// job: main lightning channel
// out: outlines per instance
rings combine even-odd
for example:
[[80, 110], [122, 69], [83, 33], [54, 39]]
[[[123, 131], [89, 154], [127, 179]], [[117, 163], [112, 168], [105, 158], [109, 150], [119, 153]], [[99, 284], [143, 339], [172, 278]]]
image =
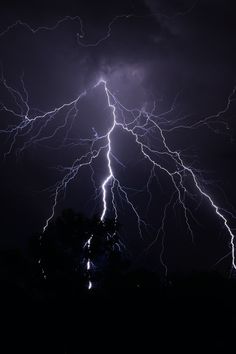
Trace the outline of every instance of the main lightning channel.
[[108, 105], [111, 109], [112, 110], [113, 122], [112, 126], [107, 135], [108, 145], [108, 150], [106, 156], [107, 160], [107, 164], [109, 172], [109, 174], [106, 178], [102, 184], [103, 198], [103, 208], [102, 213], [100, 218], [102, 222], [103, 221], [105, 217], [107, 210], [107, 192], [106, 188], [109, 182], [113, 179], [114, 179], [114, 175], [111, 164], [111, 135], [115, 128], [117, 124], [116, 119], [116, 109], [115, 105], [111, 104], [110, 96], [108, 91], [107, 84], [105, 80], [101, 80], [100, 82], [103, 83], [105, 89]]
[[[167, 120], [163, 119], [164, 115], [155, 115], [154, 108], [150, 113], [144, 109], [129, 109], [119, 102], [118, 98], [109, 90], [107, 80], [101, 78], [91, 89], [103, 88], [107, 107], [111, 113], [111, 125], [103, 135], [99, 135], [93, 128], [94, 137], [86, 139], [79, 139], [75, 146], [86, 143], [90, 146], [88, 152], [76, 159], [70, 167], [59, 167], [65, 174], [62, 180], [58, 182], [54, 188], [52, 211], [43, 228], [44, 234], [55, 214], [60, 195], [66, 191], [68, 184], [78, 177], [80, 170], [89, 167], [92, 171], [92, 180], [95, 191], [96, 199], [102, 194], [102, 208], [99, 220], [104, 223], [110, 211], [109, 204], [109, 196], [111, 196], [111, 209], [117, 222], [119, 214], [117, 197], [127, 204], [137, 219], [137, 224], [140, 236], [143, 237], [143, 229], [150, 227], [141, 216], [138, 209], [129, 194], [130, 188], [123, 186], [121, 182], [116, 175], [113, 168], [113, 160], [124, 166], [117, 158], [112, 150], [112, 138], [114, 131], [118, 128], [133, 139], [142, 155], [150, 165], [150, 176], [147, 182], [146, 190], [150, 197], [149, 183], [157, 171], [165, 173], [174, 189], [170, 201], [166, 205], [157, 235], [151, 245], [156, 242], [160, 234], [163, 233], [162, 250], [160, 257], [161, 264], [165, 267], [165, 274], [167, 274], [167, 267], [163, 260], [164, 244], [164, 227], [167, 208], [174, 203], [174, 205], [179, 204], [182, 210], [188, 232], [193, 239], [191, 224], [192, 212], [186, 204], [185, 199], [191, 192], [185, 183], [186, 175], [194, 184], [195, 188], [201, 196], [209, 203], [215, 214], [223, 224], [225, 229], [230, 236], [230, 242], [232, 261], [232, 268], [236, 269], [235, 258], [235, 235], [225, 214], [232, 215], [217, 205], [211, 196], [202, 186], [195, 170], [185, 163], [179, 151], [172, 150], [167, 141], [165, 136]], [[14, 107], [8, 107], [2, 103], [2, 110], [20, 120], [19, 124], [0, 131], [0, 133], [12, 134], [13, 138], [8, 154], [10, 153], [17, 141], [18, 136], [26, 139], [21, 150], [27, 149], [33, 142], [53, 138], [59, 129], [68, 129], [69, 118], [75, 119], [79, 110], [79, 104], [83, 97], [89, 93], [87, 89], [70, 102], [62, 104], [61, 106], [42, 113], [31, 116], [33, 110], [29, 106], [29, 96], [22, 78], [22, 83], [24, 95], [7, 84], [6, 80], [2, 77], [3, 86], [15, 100], [16, 106], [21, 109], [19, 114]], [[97, 188], [94, 177], [93, 163], [103, 152], [106, 157], [106, 167], [108, 172], [101, 184]], [[65, 118], [62, 124], [57, 126], [53, 133], [45, 137], [44, 130], [51, 121], [56, 119], [58, 114], [62, 114], [66, 110]], [[154, 133], [159, 136], [163, 149], [157, 149], [145, 138]], [[221, 118], [222, 114], [228, 112], [235, 93], [235, 88], [228, 98], [225, 108], [220, 113], [213, 115], [211, 119]], [[172, 168], [165, 166], [162, 162], [163, 158], [167, 158], [172, 164]], [[199, 122], [201, 126], [210, 121], [211, 117], [207, 117]], [[88, 258], [86, 271], [90, 271], [91, 264]], [[132, 117], [131, 121], [126, 118], [127, 114]], [[35, 134], [36, 120], [38, 129]], [[177, 118], [176, 123], [178, 128], [179, 121]], [[66, 147], [66, 137], [64, 143]]]

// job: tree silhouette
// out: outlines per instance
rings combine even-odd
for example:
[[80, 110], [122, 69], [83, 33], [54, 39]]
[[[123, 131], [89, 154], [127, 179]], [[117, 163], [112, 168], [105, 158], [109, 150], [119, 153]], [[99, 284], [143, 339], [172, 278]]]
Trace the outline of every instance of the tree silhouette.
[[71, 209], [67, 209], [53, 222], [50, 223], [44, 234], [38, 236], [34, 241], [33, 250], [34, 258], [37, 262], [40, 270], [38, 271], [49, 281], [54, 282], [70, 283], [74, 285], [78, 288], [85, 288], [93, 286], [98, 287], [110, 276], [111, 268], [114, 272], [121, 260], [118, 232], [119, 226], [115, 220], [109, 219], [103, 222], [96, 216], [90, 219], [81, 214], [75, 212]]

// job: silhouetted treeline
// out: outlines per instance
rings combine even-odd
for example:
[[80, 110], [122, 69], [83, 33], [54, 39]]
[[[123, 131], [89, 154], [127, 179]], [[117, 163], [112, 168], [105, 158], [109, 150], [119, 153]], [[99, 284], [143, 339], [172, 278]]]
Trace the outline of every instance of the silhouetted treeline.
[[[224, 353], [230, 352], [230, 346], [234, 344], [236, 312], [235, 306], [236, 292], [236, 281], [213, 272], [197, 273], [185, 275], [173, 275], [163, 281], [157, 273], [142, 269], [134, 269], [127, 256], [119, 250], [119, 241], [118, 226], [111, 219], [103, 226], [96, 217], [90, 220], [67, 209], [55, 222], [51, 223], [45, 235], [35, 235], [31, 240], [28, 254], [13, 250], [0, 252], [0, 275], [1, 291], [0, 296], [2, 331], [0, 343], [0, 353], [33, 353], [68, 354], [85, 353], [93, 350], [111, 353], [118, 351], [127, 352], [164, 353], [171, 349], [178, 350], [185, 347], [189, 353], [204, 351]], [[86, 261], [89, 257], [94, 263], [94, 275], [90, 276], [86, 267]], [[92, 233], [93, 241], [89, 255], [85, 245]], [[88, 275], [93, 283], [93, 288], [88, 290]], [[7, 349], [2, 347], [7, 343]]]

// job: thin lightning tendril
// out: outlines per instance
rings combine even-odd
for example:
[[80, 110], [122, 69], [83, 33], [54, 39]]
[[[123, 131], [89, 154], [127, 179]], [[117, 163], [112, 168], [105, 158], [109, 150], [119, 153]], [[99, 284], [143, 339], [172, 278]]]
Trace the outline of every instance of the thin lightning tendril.
[[81, 46], [86, 48], [91, 47], [96, 47], [110, 38], [112, 34], [112, 27], [120, 20], [126, 20], [132, 18], [140, 19], [143, 18], [149, 18], [162, 17], [166, 19], [175, 19], [173, 18], [184, 16], [188, 14], [194, 9], [198, 2], [197, 0], [188, 8], [184, 11], [180, 11], [171, 15], [167, 15], [166, 13], [156, 12], [148, 12], [143, 15], [134, 13], [129, 13], [117, 15], [108, 23], [107, 28], [105, 35], [93, 42], [87, 43], [84, 42], [85, 35], [84, 24], [82, 19], [79, 15], [73, 16], [67, 15], [60, 19], [56, 21], [55, 25], [42, 25], [34, 28], [30, 24], [19, 19], [5, 28], [0, 34], [0, 38], [3, 37], [11, 31], [17, 29], [17, 27], [21, 27], [29, 31], [34, 35], [44, 31], [53, 31], [57, 29], [62, 25], [68, 22], [78, 22], [80, 27], [78, 33], [76, 33], [77, 40], [77, 44]]

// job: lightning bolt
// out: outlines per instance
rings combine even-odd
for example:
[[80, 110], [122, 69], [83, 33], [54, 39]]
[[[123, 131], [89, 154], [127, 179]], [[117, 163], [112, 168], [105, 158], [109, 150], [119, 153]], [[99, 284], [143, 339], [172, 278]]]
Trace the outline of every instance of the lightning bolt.
[[86, 264], [86, 269], [89, 275], [88, 288], [88, 290], [92, 289], [93, 285], [90, 277], [91, 263], [90, 255], [89, 255], [91, 247], [91, 243], [93, 238], [93, 233], [91, 236], [85, 244], [84, 248], [85, 247], [86, 247], [88, 251], [88, 256]]
[[[220, 207], [213, 197], [208, 193], [200, 177], [200, 173], [184, 161], [183, 155], [180, 151], [171, 149], [165, 134], [181, 129], [191, 130], [206, 127], [212, 130], [215, 123], [223, 124], [228, 130], [228, 124], [222, 119], [229, 110], [235, 98], [236, 86], [228, 96], [226, 104], [219, 112], [200, 119], [194, 123], [186, 123], [188, 116], [168, 120], [168, 114], [174, 111], [175, 102], [169, 111], [156, 115], [156, 104], [150, 112], [144, 108], [138, 108], [130, 109], [123, 105], [109, 87], [109, 80], [101, 78], [91, 87], [86, 89], [70, 101], [64, 103], [45, 112], [38, 108], [30, 107], [29, 94], [24, 82], [24, 75], [20, 77], [21, 90], [11, 86], [7, 81], [2, 71], [0, 82], [13, 100], [12, 106], [0, 101], [0, 110], [15, 118], [19, 123], [12, 125], [0, 130], [0, 134], [6, 134], [10, 139], [9, 147], [4, 156], [6, 158], [15, 150], [17, 155], [21, 154], [33, 144], [46, 142], [54, 138], [59, 131], [66, 131], [62, 144], [59, 148], [65, 148], [71, 146], [79, 147], [89, 144], [88, 151], [75, 159], [71, 166], [58, 166], [59, 170], [64, 173], [64, 177], [55, 184], [50, 190], [52, 194], [52, 207], [49, 216], [45, 222], [40, 242], [50, 223], [54, 219], [60, 196], [65, 194], [68, 185], [78, 178], [81, 170], [87, 168], [91, 169], [91, 179], [94, 189], [94, 200], [100, 199], [102, 206], [100, 214], [100, 222], [105, 223], [107, 216], [112, 214], [117, 224], [119, 217], [119, 204], [124, 203], [136, 217], [139, 234], [142, 240], [144, 231], [152, 228], [142, 215], [132, 197], [134, 193], [140, 193], [145, 190], [149, 196], [149, 206], [153, 197], [150, 189], [150, 185], [153, 178], [158, 178], [158, 171], [165, 174], [173, 189], [173, 193], [163, 209], [163, 213], [159, 229], [155, 231], [155, 237], [146, 249], [149, 250], [162, 234], [160, 261], [167, 276], [168, 268], [164, 260], [165, 232], [165, 225], [169, 208], [179, 205], [182, 211], [188, 232], [194, 242], [194, 235], [191, 225], [194, 215], [186, 203], [186, 199], [195, 197], [188, 185], [187, 181], [191, 181], [197, 194], [206, 201], [222, 224], [230, 239], [231, 259], [232, 269], [236, 269], [235, 258], [235, 238], [234, 231], [230, 225], [229, 217], [236, 218], [231, 212]], [[119, 129], [135, 143], [142, 157], [148, 163], [150, 171], [148, 180], [144, 189], [138, 190], [123, 185], [116, 172], [114, 165], [126, 166], [116, 156], [113, 150], [113, 135]], [[80, 103], [90, 90], [103, 90], [105, 98], [105, 104], [110, 113], [110, 125], [104, 134], [98, 134], [93, 127], [93, 136], [85, 139], [70, 140], [69, 135], [74, 122], [80, 113]], [[52, 31], [69, 21], [78, 22], [79, 28], [77, 35], [78, 44], [85, 47], [96, 47], [111, 37], [113, 25], [119, 20], [134, 17], [144, 17], [133, 14], [125, 14], [114, 17], [108, 25], [106, 35], [92, 43], [84, 43], [85, 32], [82, 19], [78, 16], [67, 16], [57, 21], [55, 25], [34, 28], [20, 19], [0, 33], [0, 38], [19, 26], [28, 30], [34, 35], [42, 31]], [[105, 155], [106, 163], [103, 182], [97, 187], [95, 179], [94, 163], [101, 155]], [[92, 289], [93, 285], [90, 273], [93, 267], [89, 254], [94, 235], [90, 235], [84, 246], [88, 251], [88, 257], [86, 261], [86, 270], [89, 274], [88, 289]], [[52, 133], [47, 132], [47, 127], [57, 121], [58, 117], [63, 117], [62, 122], [58, 123]], [[190, 12], [193, 6], [184, 13], [178, 13], [177, 16]], [[158, 148], [153, 142], [158, 136]], [[42, 274], [46, 279], [46, 271], [42, 268]], [[24, 143], [17, 147], [23, 137]]]
[[[113, 163], [118, 161], [112, 148], [112, 136], [116, 129], [121, 129], [133, 139], [138, 147], [141, 154], [148, 162], [150, 166], [150, 175], [147, 185], [147, 189], [150, 195], [149, 185], [150, 179], [156, 174], [156, 170], [164, 172], [169, 179], [174, 188], [174, 192], [164, 209], [163, 218], [155, 240], [150, 244], [149, 248], [156, 242], [160, 234], [163, 233], [162, 244], [162, 249], [160, 257], [161, 263], [165, 268], [165, 272], [167, 275], [167, 265], [163, 262], [164, 242], [164, 228], [167, 210], [174, 201], [181, 206], [188, 231], [193, 239], [190, 219], [192, 214], [185, 201], [187, 195], [191, 194], [185, 183], [186, 175], [194, 184], [195, 188], [201, 197], [205, 198], [229, 234], [231, 247], [232, 267], [236, 270], [235, 259], [234, 233], [225, 214], [230, 214], [219, 207], [211, 196], [201, 185], [196, 171], [184, 162], [180, 152], [171, 149], [166, 140], [165, 133], [167, 129], [163, 128], [168, 123], [163, 114], [159, 115], [154, 114], [154, 109], [150, 112], [144, 109], [129, 109], [120, 103], [118, 99], [109, 89], [107, 80], [102, 78], [90, 89], [95, 90], [101, 88], [104, 92], [107, 106], [110, 111], [111, 121], [110, 127], [105, 134], [99, 135], [96, 131], [91, 139], [81, 139], [78, 144], [82, 144], [86, 141], [90, 142], [89, 151], [76, 159], [71, 167], [60, 167], [66, 173], [62, 180], [58, 182], [55, 188], [52, 211], [43, 228], [44, 234], [50, 222], [54, 218], [59, 196], [66, 191], [68, 184], [75, 179], [82, 168], [90, 167], [93, 171], [93, 162], [104, 152], [106, 156], [107, 174], [98, 189], [102, 193], [95, 191], [96, 199], [102, 194], [102, 209], [99, 220], [103, 223], [110, 212], [109, 195], [111, 195], [111, 209], [117, 222], [119, 214], [117, 196], [130, 207], [137, 219], [137, 223], [140, 235], [142, 237], [143, 229], [148, 228], [148, 224], [143, 219], [129, 194], [129, 188], [123, 186], [114, 171]], [[21, 120], [18, 125], [9, 127], [5, 130], [1, 130], [1, 133], [12, 134], [13, 139], [7, 154], [11, 152], [19, 136], [29, 137], [21, 147], [20, 152], [27, 148], [34, 142], [53, 138], [58, 130], [67, 127], [69, 118], [75, 119], [79, 111], [79, 104], [82, 98], [87, 95], [89, 90], [85, 90], [73, 100], [49, 111], [34, 115], [30, 117], [31, 110], [28, 103], [28, 94], [21, 78], [24, 95], [9, 85], [2, 76], [2, 82], [5, 88], [14, 99], [19, 112], [3, 104], [1, 109]], [[64, 111], [65, 117], [64, 122], [56, 127], [55, 131], [49, 136], [41, 136], [48, 124]], [[228, 111], [235, 93], [235, 87], [227, 100], [225, 108], [217, 114], [200, 120], [198, 126], [208, 124], [211, 119], [220, 118], [222, 114]], [[159, 136], [164, 149], [157, 150], [148, 141], [147, 137], [151, 132]], [[161, 162], [163, 158], [168, 158], [173, 164], [171, 168], [166, 166]], [[86, 265], [87, 271], [91, 270], [91, 261], [89, 258]], [[36, 121], [42, 124], [34, 134]], [[85, 245], [90, 249], [92, 238]], [[132, 119], [128, 119], [126, 115], [131, 115]], [[93, 287], [90, 280], [88, 287]], [[176, 124], [176, 129], [181, 127]]]

